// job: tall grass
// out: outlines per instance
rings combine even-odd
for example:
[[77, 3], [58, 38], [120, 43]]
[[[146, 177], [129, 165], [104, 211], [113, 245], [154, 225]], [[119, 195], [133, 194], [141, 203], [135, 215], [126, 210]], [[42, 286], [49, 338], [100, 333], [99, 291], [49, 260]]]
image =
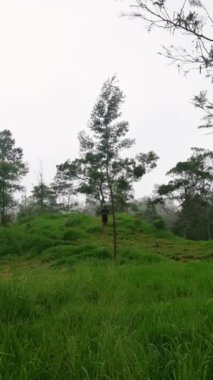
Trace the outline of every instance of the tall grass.
[[145, 223], [140, 219], [127, 215], [118, 215], [118, 259], [115, 265], [112, 261], [112, 237], [111, 222], [103, 229], [98, 218], [80, 214], [69, 215], [47, 215], [34, 218], [23, 219], [15, 225], [8, 228], [0, 228], [0, 380], [107, 380], [213, 380], [213, 331], [212, 327], [213, 315], [213, 263], [211, 259], [213, 254], [213, 242], [193, 242], [175, 237], [170, 233]]
[[176, 264], [171, 262], [147, 263], [143, 265], [128, 264], [115, 266], [105, 261], [101, 264], [85, 262], [68, 269], [45, 270], [41, 269], [16, 271], [12, 279], [5, 281], [1, 281], [0, 292], [1, 307], [0, 312], [0, 377], [5, 380], [89, 379], [172, 380], [209, 380], [213, 378], [213, 334], [212, 330], [213, 310], [212, 295], [213, 287], [212, 283], [213, 267], [211, 263]]

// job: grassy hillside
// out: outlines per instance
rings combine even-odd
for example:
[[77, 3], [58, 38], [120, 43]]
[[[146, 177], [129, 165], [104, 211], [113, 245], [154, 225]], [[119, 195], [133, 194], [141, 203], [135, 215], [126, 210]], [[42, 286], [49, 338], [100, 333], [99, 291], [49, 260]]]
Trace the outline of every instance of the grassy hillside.
[[[57, 215], [53, 214], [32, 218], [26, 218], [15, 225], [5, 228], [0, 228], [0, 258], [13, 259], [18, 256], [22, 256], [31, 258], [35, 257], [43, 262], [51, 261], [57, 264], [72, 264], [82, 259], [88, 258], [93, 259], [104, 260], [111, 259], [112, 255], [112, 229], [110, 224], [105, 228], [101, 227], [100, 218], [82, 214]], [[122, 263], [129, 260], [144, 262], [149, 261], [159, 261], [166, 258], [185, 261], [190, 260], [204, 260], [213, 258], [213, 242], [196, 242], [182, 239], [174, 236], [170, 232], [158, 229], [145, 223], [140, 219], [129, 215], [121, 214], [117, 216], [118, 222], [118, 236], [119, 262]]]
[[0, 380], [50, 380], [73, 379], [97, 380], [102, 379], [143, 380], [213, 380], [213, 332], [212, 328], [213, 312], [213, 265], [212, 260], [213, 242], [193, 242], [180, 239], [164, 231], [157, 230], [139, 220], [127, 215], [119, 215], [119, 259], [116, 266], [112, 260], [112, 237], [110, 224], [106, 229], [102, 230], [99, 219], [80, 214], [62, 216], [51, 215], [23, 220], [16, 225], [0, 230]]

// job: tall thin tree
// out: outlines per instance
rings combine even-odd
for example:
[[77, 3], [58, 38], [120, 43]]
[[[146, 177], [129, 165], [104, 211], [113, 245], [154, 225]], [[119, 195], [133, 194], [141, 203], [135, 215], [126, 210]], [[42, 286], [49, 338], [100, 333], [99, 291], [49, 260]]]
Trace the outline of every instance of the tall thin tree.
[[120, 120], [121, 114], [121, 106], [124, 100], [124, 95], [118, 86], [116, 77], [114, 76], [104, 83], [99, 97], [93, 109], [88, 125], [90, 133], [81, 132], [79, 136], [80, 148], [80, 158], [73, 161], [68, 161], [58, 167], [58, 168], [79, 181], [79, 191], [89, 194], [93, 194], [100, 199], [101, 203], [109, 202], [111, 206], [113, 233], [113, 255], [115, 260], [117, 255], [117, 238], [116, 215], [117, 199], [127, 200], [129, 194], [132, 190], [132, 185], [134, 181], [138, 181], [148, 171], [155, 167], [158, 156], [152, 151], [146, 154], [142, 153], [138, 154], [135, 158], [123, 158], [120, 154], [123, 149], [128, 149], [134, 144], [134, 140], [126, 137], [129, 127], [128, 122]]

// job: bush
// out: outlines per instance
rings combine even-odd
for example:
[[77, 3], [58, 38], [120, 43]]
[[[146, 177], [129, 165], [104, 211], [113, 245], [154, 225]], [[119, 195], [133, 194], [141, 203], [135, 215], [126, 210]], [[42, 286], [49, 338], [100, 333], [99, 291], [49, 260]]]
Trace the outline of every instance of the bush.
[[153, 222], [154, 227], [158, 228], [156, 229], [162, 229], [160, 230], [165, 229], [165, 223], [163, 219], [161, 218], [158, 219]]

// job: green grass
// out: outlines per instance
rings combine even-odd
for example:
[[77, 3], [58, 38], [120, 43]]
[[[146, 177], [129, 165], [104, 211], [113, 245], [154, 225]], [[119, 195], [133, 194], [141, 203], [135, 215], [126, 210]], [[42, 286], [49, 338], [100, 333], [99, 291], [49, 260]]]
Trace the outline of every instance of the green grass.
[[121, 379], [140, 380], [144, 379], [181, 380], [197, 380], [212, 379], [213, 369], [213, 332], [212, 327], [213, 313], [212, 286], [213, 265], [208, 263], [193, 263], [182, 265], [170, 262], [141, 265], [131, 264], [119, 266], [108, 264], [80, 263], [70, 270], [66, 269], [62, 272], [58, 270], [30, 269], [16, 269], [12, 278], [1, 283], [0, 292], [1, 305], [0, 316], [0, 331], [1, 335], [0, 350], [0, 372], [2, 379], [20, 380], [25, 379]]
[[164, 230], [160, 230], [128, 215], [118, 215], [118, 259], [116, 264], [112, 260], [112, 232], [110, 223], [106, 229], [102, 229], [99, 219], [82, 214], [50, 215], [25, 219], [10, 228], [0, 228], [0, 380], [100, 380], [213, 380], [213, 264], [212, 260], [213, 242], [194, 242], [178, 238]]
[[[54, 254], [49, 254], [49, 258], [56, 259], [79, 254], [79, 259], [85, 255], [91, 257], [103, 259], [105, 250], [107, 260], [112, 252], [112, 231], [111, 220], [107, 227], [103, 229], [99, 219], [88, 215], [80, 214], [58, 215], [53, 214], [32, 218], [25, 218], [15, 225], [5, 228], [0, 227], [0, 257], [24, 256], [33, 257], [46, 257], [48, 250]], [[186, 240], [176, 237], [166, 230], [161, 230], [145, 223], [140, 219], [125, 214], [121, 214], [117, 216], [118, 228], [118, 256], [123, 261], [126, 252], [126, 259], [130, 258], [137, 261], [144, 260], [144, 255], [150, 254], [181, 261], [193, 260], [204, 260], [213, 258], [213, 241], [206, 242], [192, 241]]]

